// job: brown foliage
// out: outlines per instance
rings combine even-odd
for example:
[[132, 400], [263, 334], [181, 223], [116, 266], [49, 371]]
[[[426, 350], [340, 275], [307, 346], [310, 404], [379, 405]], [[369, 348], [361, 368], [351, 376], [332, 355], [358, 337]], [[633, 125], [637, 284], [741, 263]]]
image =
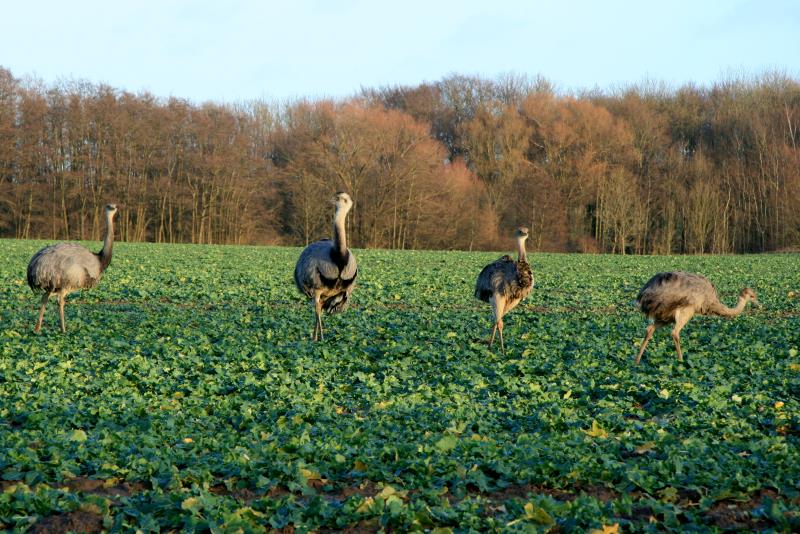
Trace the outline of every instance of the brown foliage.
[[546, 80], [506, 74], [494, 80], [453, 74], [437, 82], [365, 91], [349, 101], [298, 101], [275, 106], [256, 101], [240, 105], [196, 104], [175, 98], [165, 100], [77, 81], [48, 86], [36, 81], [21, 81], [0, 67], [0, 235], [22, 238], [100, 239], [102, 205], [111, 199], [121, 204], [118, 235], [122, 240], [209, 243], [307, 243], [330, 233], [330, 193], [346, 189], [357, 202], [348, 223], [354, 246], [397, 248], [499, 248], [501, 229], [522, 224], [532, 228], [530, 245], [537, 250], [600, 251], [622, 253], [720, 253], [787, 249], [800, 243], [800, 83], [784, 75], [772, 72], [755, 79], [725, 79], [709, 88], [688, 85], [675, 90], [652, 84], [607, 94], [558, 95]]
[[317, 105], [306, 105], [308, 109], [294, 116], [287, 130], [280, 150], [282, 162], [280, 168], [287, 204], [284, 211], [296, 221], [294, 228], [300, 231], [299, 237], [305, 242], [318, 238], [327, 230], [330, 214], [326, 201], [336, 189], [348, 191], [357, 201], [348, 221], [353, 246], [396, 248], [419, 248], [441, 242], [432, 230], [440, 228], [439, 220], [447, 214], [448, 201], [455, 199], [463, 204], [469, 189], [479, 189], [477, 182], [466, 181], [446, 165], [445, 152], [440, 144], [430, 138], [427, 125], [418, 122], [405, 113], [362, 104], [357, 102], [336, 106], [327, 102]]

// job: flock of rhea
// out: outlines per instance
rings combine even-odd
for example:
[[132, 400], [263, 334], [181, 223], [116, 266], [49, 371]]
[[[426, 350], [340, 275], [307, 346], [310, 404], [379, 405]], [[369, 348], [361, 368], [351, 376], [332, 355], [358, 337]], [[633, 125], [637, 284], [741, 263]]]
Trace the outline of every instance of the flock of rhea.
[[[322, 311], [337, 312], [346, 308], [355, 285], [358, 269], [355, 256], [347, 246], [345, 223], [346, 217], [354, 202], [347, 193], [339, 192], [332, 198], [335, 206], [333, 239], [324, 239], [308, 245], [302, 252], [295, 267], [294, 278], [297, 288], [312, 301], [315, 315], [312, 340], [323, 340]], [[742, 289], [736, 308], [728, 308], [719, 301], [715, 288], [704, 276], [686, 272], [664, 272], [656, 275], [647, 282], [638, 295], [637, 304], [643, 313], [651, 320], [635, 360], [637, 365], [656, 329], [674, 323], [672, 334], [679, 361], [683, 359], [680, 343], [680, 331], [694, 314], [733, 317], [742, 313], [747, 302], [758, 303], [755, 292], [749, 288]], [[66, 332], [64, 313], [65, 297], [73, 291], [90, 288], [97, 284], [112, 258], [114, 214], [118, 211], [114, 203], [105, 206], [106, 228], [103, 246], [100, 252], [94, 253], [75, 243], [58, 243], [39, 250], [32, 258], [27, 269], [28, 283], [32, 290], [43, 292], [39, 316], [34, 332], [40, 332], [47, 303], [52, 295], [58, 298], [61, 331]], [[490, 348], [498, 331], [502, 350], [505, 354], [503, 335], [503, 317], [529, 295], [533, 287], [533, 275], [526, 255], [525, 244], [529, 229], [520, 226], [515, 232], [519, 254], [516, 260], [506, 255], [484, 267], [476, 281], [475, 298], [491, 304], [494, 322], [489, 344]]]

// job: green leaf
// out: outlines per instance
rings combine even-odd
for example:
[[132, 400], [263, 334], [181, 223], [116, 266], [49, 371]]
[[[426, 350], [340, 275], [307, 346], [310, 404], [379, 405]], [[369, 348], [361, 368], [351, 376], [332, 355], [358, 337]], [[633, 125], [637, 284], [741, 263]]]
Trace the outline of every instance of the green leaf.
[[84, 442], [87, 440], [87, 436], [86, 432], [80, 429], [75, 429], [69, 434], [68, 439], [69, 441], [80, 442]]
[[181, 510], [189, 510], [193, 512], [197, 512], [200, 507], [200, 502], [198, 498], [194, 497], [190, 497], [185, 499], [181, 502]]
[[536, 523], [543, 525], [552, 525], [556, 523], [551, 516], [542, 508], [537, 506], [529, 502], [524, 505], [525, 518]]
[[593, 420], [591, 428], [588, 430], [583, 430], [584, 433], [589, 436], [592, 437], [604, 439], [608, 437], [609, 433], [599, 425], [596, 420]]
[[458, 440], [457, 436], [450, 435], [446, 435], [436, 442], [435, 446], [439, 450], [443, 452], [447, 452], [452, 450], [456, 447]]

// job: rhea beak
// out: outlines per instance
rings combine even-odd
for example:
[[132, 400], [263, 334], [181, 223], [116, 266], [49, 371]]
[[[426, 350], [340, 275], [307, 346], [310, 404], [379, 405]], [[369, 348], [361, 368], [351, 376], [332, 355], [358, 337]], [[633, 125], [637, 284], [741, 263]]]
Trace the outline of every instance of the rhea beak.
[[763, 306], [757, 297], [753, 297], [752, 303], [758, 308], [760, 309], [764, 307]]

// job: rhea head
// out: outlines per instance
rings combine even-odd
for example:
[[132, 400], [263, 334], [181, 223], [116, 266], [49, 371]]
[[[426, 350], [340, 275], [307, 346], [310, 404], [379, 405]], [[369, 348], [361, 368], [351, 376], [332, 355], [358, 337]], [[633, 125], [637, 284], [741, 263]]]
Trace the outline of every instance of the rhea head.
[[529, 231], [527, 227], [521, 226], [516, 229], [513, 236], [519, 239], [527, 239], [529, 236]]
[[745, 299], [745, 300], [753, 302], [755, 304], [759, 304], [756, 292], [749, 287], [745, 287], [740, 293], [740, 297]]
[[353, 201], [349, 194], [345, 192], [336, 192], [332, 200], [333, 203], [336, 207], [336, 213], [347, 213], [351, 209], [353, 205]]
[[112, 203], [110, 203], [105, 206], [105, 212], [107, 217], [113, 217], [114, 215], [117, 211], [117, 205]]

